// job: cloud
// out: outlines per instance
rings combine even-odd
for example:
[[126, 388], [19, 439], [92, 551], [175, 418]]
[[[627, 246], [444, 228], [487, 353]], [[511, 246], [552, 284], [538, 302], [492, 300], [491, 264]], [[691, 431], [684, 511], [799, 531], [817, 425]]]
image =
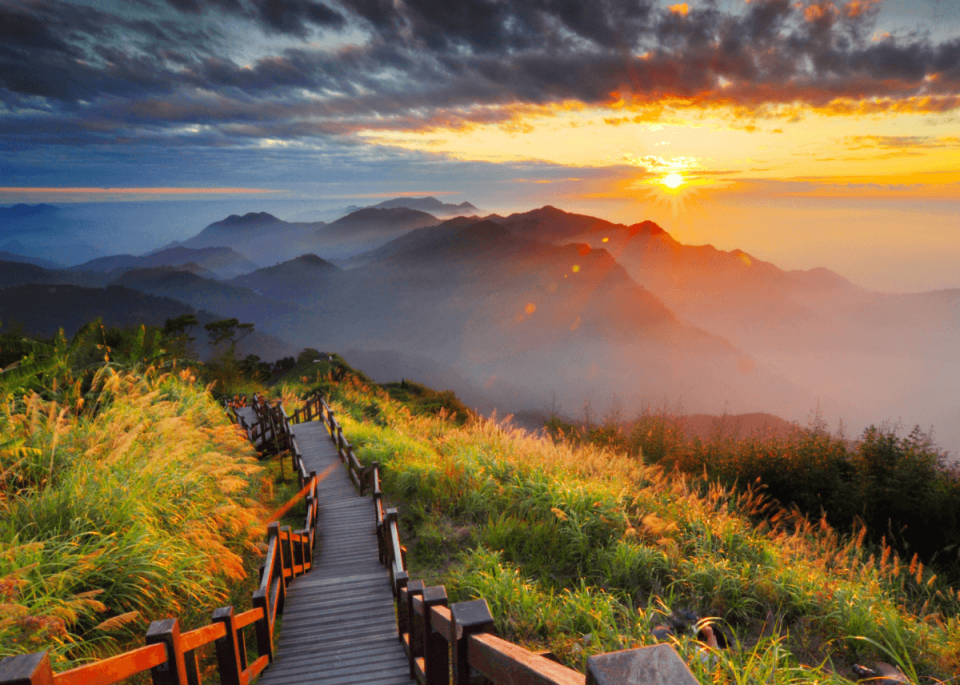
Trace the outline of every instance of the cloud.
[[[366, 130], [422, 130], [492, 123], [517, 127], [526, 111], [579, 105], [620, 108], [608, 123], [657, 120], [670, 110], [724, 108], [743, 119], [800, 117], [809, 108], [840, 116], [908, 112], [944, 112], [960, 108], [960, 38], [936, 43], [925, 37], [880, 35], [875, 29], [879, 4], [873, 0], [828, 1], [756, 0], [732, 8], [713, 2], [667, 5], [648, 0], [605, 0], [589, 3], [564, 0], [462, 0], [341, 0], [335, 5], [312, 0], [167, 0], [166, 4], [143, 2], [135, 16], [125, 4], [102, 2], [97, 9], [56, 0], [32, 0], [28, 3], [0, 6], [0, 109], [5, 115], [1, 129], [23, 142], [95, 142], [107, 137], [198, 145], [246, 144], [257, 137], [288, 140], [351, 136]], [[339, 33], [350, 37], [341, 43], [322, 38]]]
[[266, 31], [291, 35], [303, 38], [309, 34], [311, 25], [315, 27], [341, 29], [345, 24], [345, 19], [341, 14], [327, 5], [315, 0], [166, 0], [169, 5], [180, 12], [187, 14], [199, 15], [209, 12], [220, 12], [251, 19], [258, 22]]
[[960, 146], [960, 137], [954, 136], [896, 136], [874, 135], [859, 135], [857, 136], [848, 136], [844, 139], [848, 147], [855, 149], [868, 147], [889, 148], [935, 148]]

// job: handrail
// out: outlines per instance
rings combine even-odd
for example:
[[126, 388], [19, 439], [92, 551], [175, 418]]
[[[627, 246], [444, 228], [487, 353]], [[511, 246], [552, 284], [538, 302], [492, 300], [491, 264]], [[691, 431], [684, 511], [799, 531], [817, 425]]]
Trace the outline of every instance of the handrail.
[[398, 636], [408, 656], [410, 676], [420, 685], [451, 685], [470, 685], [472, 672], [480, 674], [495, 685], [580, 685], [602, 683], [621, 683], [632, 671], [655, 670], [666, 669], [675, 674], [687, 672], [690, 684], [697, 681], [673, 648], [665, 644], [590, 657], [587, 662], [587, 676], [494, 635], [493, 619], [485, 599], [449, 604], [444, 586], [426, 587], [422, 581], [410, 579], [405, 562], [405, 550], [400, 541], [398, 526], [398, 511], [394, 508], [383, 510], [380, 465], [374, 461], [369, 468], [363, 470], [368, 476], [373, 501], [381, 563], [389, 570], [396, 606]]
[[153, 644], [97, 662], [81, 666], [55, 675], [52, 681], [57, 685], [106, 685], [118, 681], [113, 679], [104, 679], [104, 674], [109, 674], [108, 678], [122, 679], [136, 674], [164, 663], [167, 659], [166, 648], [161, 644]]

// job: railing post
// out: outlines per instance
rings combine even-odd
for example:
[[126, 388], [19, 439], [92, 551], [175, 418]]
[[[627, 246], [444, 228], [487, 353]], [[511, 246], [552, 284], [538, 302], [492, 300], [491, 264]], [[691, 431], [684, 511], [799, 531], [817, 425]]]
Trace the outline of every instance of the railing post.
[[275, 567], [274, 574], [279, 578], [277, 606], [277, 615], [282, 614], [286, 595], [286, 581], [284, 572], [287, 567], [285, 559], [285, 553], [283, 541], [280, 536], [280, 527], [279, 522], [273, 522], [268, 525], [268, 546], [270, 537], [277, 537], [277, 542], [276, 546], [277, 552], [274, 558]]
[[398, 518], [398, 511], [394, 508], [389, 508], [384, 514], [384, 532], [386, 549], [385, 554], [388, 562], [388, 566], [391, 576], [391, 583], [393, 584], [395, 597], [398, 597], [399, 589], [396, 578], [397, 572], [405, 570], [400, 549], [397, 524]]
[[316, 528], [319, 516], [319, 511], [318, 484], [316, 471], [311, 471], [309, 477], [312, 484], [311, 495], [313, 498], [314, 505], [313, 512], [313, 519], [311, 522], [311, 536], [313, 540], [313, 532]]
[[[293, 557], [292, 562], [294, 569], [293, 574], [295, 578], [298, 575], [295, 568], [297, 566], [301, 566], [300, 575], [305, 571], [304, 551], [302, 541], [302, 535], [305, 531], [298, 530], [294, 532], [291, 530], [291, 537], [292, 553]], [[296, 536], [297, 540], [293, 541], [293, 536]]]
[[404, 642], [404, 635], [408, 635], [408, 628], [405, 611], [405, 602], [401, 600], [406, 598], [406, 589], [409, 577], [406, 571], [401, 571], [396, 573], [394, 581], [398, 632], [398, 638], [402, 645]]
[[262, 609], [263, 613], [263, 617], [255, 623], [255, 632], [259, 655], [267, 655], [272, 664], [274, 657], [272, 639], [272, 628], [270, 616], [268, 597], [268, 592], [258, 588], [253, 594], [252, 603], [253, 607]]
[[0, 661], [0, 685], [54, 685], [54, 673], [47, 652], [41, 652], [8, 657]]
[[152, 622], [146, 635], [146, 645], [161, 643], [166, 647], [167, 658], [166, 662], [152, 668], [151, 672], [154, 685], [188, 685], [185, 661], [181, 645], [178, 619], [173, 618]]
[[415, 677], [414, 664], [414, 659], [422, 655], [418, 653], [418, 644], [417, 623], [413, 605], [414, 597], [422, 596], [425, 585], [422, 580], [412, 580], [407, 583], [404, 612], [406, 618], [407, 636], [404, 642], [408, 657], [408, 661], [411, 679]]
[[336, 444], [336, 433], [335, 428], [336, 422], [335, 417], [335, 413], [332, 409], [328, 409], [327, 414], [327, 419], [328, 431], [330, 432], [332, 441]]
[[286, 535], [286, 543], [281, 537], [280, 542], [284, 552], [284, 568], [291, 570], [291, 580], [293, 579], [295, 571], [294, 568], [296, 562], [294, 554], [294, 547], [292, 537], [293, 534], [290, 526], [285, 526], [280, 529], [282, 534]]
[[379, 484], [379, 463], [375, 460], [372, 464], [371, 478], [372, 496], [374, 505], [376, 529], [378, 546], [378, 557], [382, 566], [384, 562], [384, 525], [382, 505], [382, 495]]
[[215, 645], [221, 685], [242, 685], [242, 674], [245, 667], [245, 659], [243, 659], [234, 618], [234, 611], [232, 606], [215, 609], [213, 616], [213, 623], [223, 623], [226, 631], [226, 636], [215, 641]]
[[477, 600], [453, 604], [450, 608], [452, 617], [457, 627], [457, 640], [453, 650], [453, 678], [454, 685], [470, 685], [471, 679], [471, 669], [469, 665], [467, 655], [469, 636], [480, 633], [492, 633], [494, 629], [492, 616], [485, 600]]
[[444, 637], [433, 627], [431, 617], [431, 609], [436, 606], [448, 606], [448, 599], [446, 591], [443, 585], [425, 588], [422, 595], [423, 609], [423, 634], [422, 649], [424, 660], [424, 685], [449, 685], [449, 645]]

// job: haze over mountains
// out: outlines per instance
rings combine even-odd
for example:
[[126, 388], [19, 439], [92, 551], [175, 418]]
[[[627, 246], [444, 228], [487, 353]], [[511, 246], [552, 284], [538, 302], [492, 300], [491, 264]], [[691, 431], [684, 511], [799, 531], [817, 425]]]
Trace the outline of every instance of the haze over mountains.
[[623, 225], [547, 207], [506, 216], [462, 216], [445, 221], [423, 210], [421, 199], [402, 198], [355, 211], [332, 222], [286, 222], [267, 212], [228, 215], [177, 244], [143, 256], [115, 255], [64, 270], [0, 263], [0, 321], [14, 285], [58, 283], [102, 287], [110, 284], [257, 324], [257, 329], [293, 344], [352, 353], [362, 367], [395, 379], [405, 376], [452, 387], [473, 405], [501, 412], [541, 409], [556, 399], [568, 415], [579, 415], [585, 400], [600, 414], [615, 395], [629, 414], [647, 405], [680, 405], [689, 412], [768, 412], [801, 422], [819, 405], [828, 419], [842, 418], [857, 433], [866, 423], [902, 419], [909, 425], [935, 426], [940, 443], [956, 453], [960, 439], [960, 414], [955, 391], [960, 382], [960, 290], [904, 295], [871, 292], [828, 270], [786, 271], [744, 252], [681, 244], [652, 221]]

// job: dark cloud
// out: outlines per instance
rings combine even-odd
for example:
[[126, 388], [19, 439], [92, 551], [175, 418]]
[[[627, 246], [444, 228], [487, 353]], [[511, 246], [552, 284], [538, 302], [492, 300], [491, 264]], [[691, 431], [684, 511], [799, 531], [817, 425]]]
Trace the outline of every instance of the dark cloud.
[[[0, 1], [0, 99], [8, 111], [29, 106], [45, 108], [44, 121], [75, 136], [100, 136], [109, 129], [135, 140], [144, 137], [218, 145], [257, 137], [296, 138], [351, 134], [360, 129], [405, 129], [506, 121], [523, 108], [564, 101], [603, 104], [619, 99], [632, 106], [658, 108], [667, 100], [692, 105], [733, 105], [745, 113], [763, 117], [772, 105], [810, 105], [840, 114], [874, 112], [908, 103], [919, 110], [944, 111], [960, 106], [960, 39], [935, 44], [922, 36], [873, 38], [878, 4], [870, 0], [830, 1], [754, 0], [733, 11], [706, 0], [680, 12], [652, 0], [340, 0], [336, 5], [310, 0], [166, 0], [166, 4], [141, 3], [144, 11], [133, 20], [127, 14], [54, 0]], [[232, 16], [263, 38], [251, 60], [242, 35], [229, 34], [219, 18]], [[348, 30], [358, 43], [323, 47], [305, 42], [323, 29]], [[6, 122], [28, 137], [33, 118], [22, 115]], [[205, 135], [182, 135], [172, 129], [189, 125], [207, 127]], [[264, 52], [272, 37], [283, 38], [283, 47]]]
[[309, 34], [310, 26], [339, 29], [345, 25], [345, 19], [341, 14], [323, 3], [311, 0], [166, 0], [169, 5], [180, 12], [198, 15], [209, 11], [213, 12], [217, 11], [253, 19], [269, 32], [287, 34], [303, 38]]
[[321, 27], [341, 28], [346, 24], [342, 15], [323, 4], [312, 0], [258, 0], [253, 3], [258, 16], [265, 25], [275, 31], [305, 37], [308, 32], [308, 24]]

